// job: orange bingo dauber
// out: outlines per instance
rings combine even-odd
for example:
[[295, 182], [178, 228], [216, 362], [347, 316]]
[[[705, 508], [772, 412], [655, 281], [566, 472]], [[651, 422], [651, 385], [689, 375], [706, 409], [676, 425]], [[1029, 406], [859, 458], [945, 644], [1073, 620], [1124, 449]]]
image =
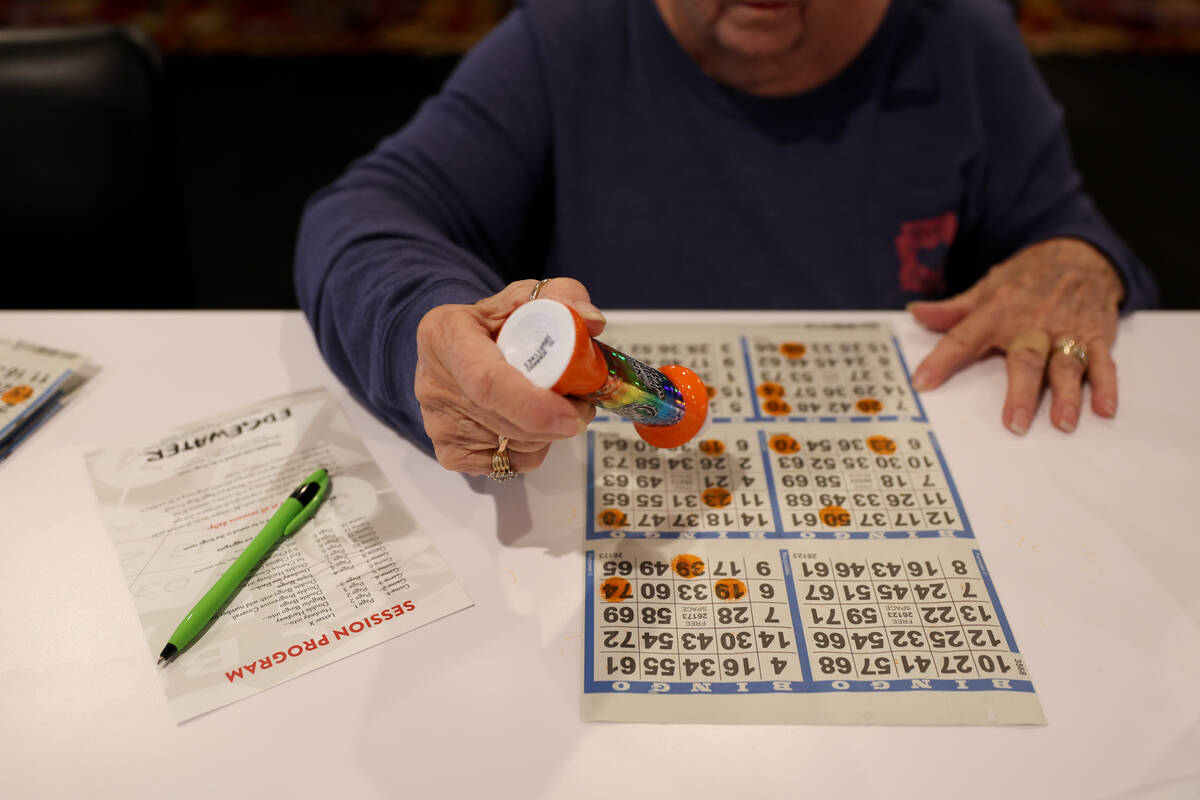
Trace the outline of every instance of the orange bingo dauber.
[[708, 407], [708, 392], [702, 381], [693, 371], [680, 365], [669, 365], [657, 370], [590, 337], [584, 321], [574, 309], [551, 299], [536, 299], [521, 306], [507, 319], [496, 341], [507, 362], [518, 369], [536, 385], [580, 399], [634, 421], [636, 431], [643, 440], [655, 447], [667, 449], [681, 446], [692, 439], [705, 424]]

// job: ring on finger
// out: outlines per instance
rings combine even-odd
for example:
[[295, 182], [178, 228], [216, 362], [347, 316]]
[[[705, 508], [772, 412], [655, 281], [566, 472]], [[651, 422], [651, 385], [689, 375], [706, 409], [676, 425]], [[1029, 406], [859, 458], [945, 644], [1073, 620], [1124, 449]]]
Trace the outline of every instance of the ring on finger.
[[1088, 365], [1087, 347], [1074, 338], [1064, 336], [1056, 340], [1053, 344], [1053, 348], [1054, 352], [1076, 359], [1082, 368], [1086, 369]]
[[536, 282], [531, 291], [529, 297], [530, 301], [536, 300], [541, 290], [552, 279], [541, 279]]
[[511, 468], [507, 452], [508, 438], [500, 435], [497, 448], [492, 457], [492, 470], [487, 477], [499, 482], [505, 481], [517, 476]]

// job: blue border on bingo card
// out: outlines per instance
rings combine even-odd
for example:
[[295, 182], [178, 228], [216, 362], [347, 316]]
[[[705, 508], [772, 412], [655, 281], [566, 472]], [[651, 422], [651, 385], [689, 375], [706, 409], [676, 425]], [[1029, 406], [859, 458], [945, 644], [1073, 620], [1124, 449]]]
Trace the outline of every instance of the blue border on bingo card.
[[920, 415], [912, 418], [913, 421], [928, 422], [926, 413], [918, 393], [912, 388], [911, 375], [897, 337], [893, 335], [891, 338], [896, 353], [902, 367], [911, 396], [916, 404]]
[[975, 538], [969, 519], [964, 508], [955, 482], [933, 430], [929, 428], [927, 432], [929, 440], [937, 457], [942, 472], [945, 477], [955, 505], [962, 523], [961, 527], [963, 534], [960, 538]]
[[766, 431], [761, 430], [757, 432], [767, 487], [769, 494], [774, 525], [773, 532], [782, 532], [783, 529], [777, 494], [773, 480], [773, 474], [770, 462], [769, 449], [766, 439]]
[[594, 484], [595, 472], [594, 468], [595, 446], [595, 431], [589, 427], [587, 431], [587, 461], [585, 491], [587, 496], [585, 502], [586, 524], [586, 539], [601, 538], [593, 535], [598, 533], [595, 529], [593, 522], [595, 518], [595, 488]]
[[1012, 632], [983, 559], [981, 550], [975, 549], [973, 553], [982, 579], [988, 592], [988, 596], [1010, 651], [1015, 654], [1019, 652]]
[[787, 549], [780, 549], [780, 554], [782, 565], [782, 570], [785, 577], [789, 608], [793, 622], [793, 633], [797, 641], [797, 654], [800, 661], [804, 683], [811, 683], [813, 679], [805, 635], [796, 592], [795, 582], [790, 563], [789, 553]]
[[989, 678], [959, 679], [929, 678], [890, 678], [871, 680], [841, 680], [805, 682], [792, 680], [773, 681], [693, 681], [689, 682], [613, 681], [601, 681], [587, 680], [584, 693], [649, 694], [696, 696], [702, 695], [867, 693], [940, 691], [961, 692], [1000, 691], [1034, 694], [1033, 682], [1027, 679]]
[[764, 417], [761, 413], [757, 399], [756, 385], [749, 352], [747, 337], [743, 334], [738, 337], [741, 345], [744, 371], [747, 381], [749, 392], [749, 401], [753, 409], [753, 416], [744, 417], [742, 421], [770, 421], [769, 417]]
[[585, 595], [584, 602], [585, 648], [584, 679], [586, 688], [595, 684], [594, 667], [595, 656], [594, 649], [595, 625], [594, 615], [595, 611], [595, 567], [594, 550], [585, 550]]

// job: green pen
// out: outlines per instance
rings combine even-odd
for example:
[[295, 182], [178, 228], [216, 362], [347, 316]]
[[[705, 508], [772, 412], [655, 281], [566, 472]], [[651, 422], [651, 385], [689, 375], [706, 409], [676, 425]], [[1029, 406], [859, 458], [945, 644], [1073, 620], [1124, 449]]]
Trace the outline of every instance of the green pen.
[[196, 604], [175, 629], [161, 653], [158, 662], [160, 666], [170, 660], [194, 640], [235, 593], [250, 573], [265, 557], [280, 539], [292, 534], [314, 514], [329, 491], [329, 480], [326, 470], [318, 469], [309, 476], [281, 505], [247, 547], [202, 598]]

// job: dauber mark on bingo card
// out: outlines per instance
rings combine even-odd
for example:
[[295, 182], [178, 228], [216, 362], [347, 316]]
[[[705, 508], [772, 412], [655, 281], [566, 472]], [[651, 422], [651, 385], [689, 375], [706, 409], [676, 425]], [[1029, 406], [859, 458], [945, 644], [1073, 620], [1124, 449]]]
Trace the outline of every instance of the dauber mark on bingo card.
[[865, 397], [857, 401], [856, 408], [862, 413], [869, 414], [878, 413], [883, 410], [883, 405], [878, 399], [871, 397]]
[[896, 444], [891, 438], [880, 435], [867, 437], [866, 442], [870, 450], [879, 455], [893, 455], [896, 451]]
[[602, 510], [599, 514], [597, 518], [602, 528], [621, 528], [629, 524], [627, 517], [622, 511], [612, 508]]
[[774, 416], [783, 416], [788, 414], [792, 411], [790, 404], [782, 400], [772, 398], [763, 403], [763, 411]]
[[688, 579], [698, 578], [704, 574], [705, 570], [705, 563], [700, 557], [690, 554], [679, 554], [672, 559], [671, 568], [673, 572], [683, 578]]
[[735, 578], [725, 578], [717, 581], [714, 585], [713, 590], [714, 595], [720, 600], [727, 602], [735, 602], [746, 596], [748, 590], [744, 582]]
[[774, 398], [782, 398], [784, 394], [784, 389], [780, 384], [772, 382], [763, 382], [757, 388], [757, 394], [761, 397], [769, 399]]
[[768, 442], [768, 446], [777, 453], [782, 454], [792, 454], [800, 451], [800, 444], [792, 436], [785, 434], [779, 434], [771, 437]]
[[617, 576], [613, 576], [604, 580], [600, 587], [600, 593], [602, 598], [605, 602], [614, 603], [622, 602], [632, 597], [632, 589], [628, 580]]
[[823, 507], [819, 513], [820, 518], [824, 524], [830, 527], [843, 527], [849, 525], [851, 521], [850, 515], [843, 507], [835, 505]]
[[32, 387], [23, 384], [14, 386], [5, 391], [0, 398], [6, 405], [16, 405], [29, 399], [33, 393]]
[[806, 345], [795, 342], [785, 342], [780, 345], [779, 350], [782, 355], [792, 360], [803, 358], [807, 351]]
[[726, 449], [722, 441], [715, 439], [706, 439], [699, 442], [698, 447], [700, 451], [706, 455], [713, 456], [719, 456], [724, 454]]
[[723, 508], [729, 505], [732, 499], [732, 495], [728, 489], [721, 487], [710, 487], [703, 490], [701, 494], [701, 498], [705, 505], [714, 508]]

